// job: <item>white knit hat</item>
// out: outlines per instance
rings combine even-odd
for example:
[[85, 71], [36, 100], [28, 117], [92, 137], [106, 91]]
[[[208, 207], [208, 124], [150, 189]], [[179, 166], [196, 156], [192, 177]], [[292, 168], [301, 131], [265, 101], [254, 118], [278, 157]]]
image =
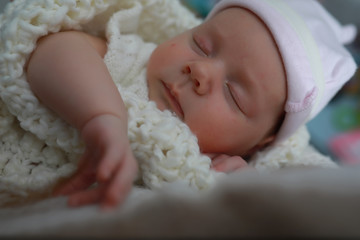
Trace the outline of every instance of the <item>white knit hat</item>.
[[302, 125], [317, 115], [326, 105], [330, 100], [353, 75], [357, 67], [350, 53], [342, 46], [353, 41], [356, 35], [356, 26], [350, 25], [344, 27], [323, 8], [321, 4], [313, 0], [221, 0], [208, 15], [207, 20], [223, 9], [231, 7], [243, 7], [257, 15], [267, 26], [271, 32], [277, 44], [284, 63], [287, 81], [287, 91], [288, 95], [285, 107], [286, 115], [277, 135], [274, 143], [280, 143], [292, 135]]

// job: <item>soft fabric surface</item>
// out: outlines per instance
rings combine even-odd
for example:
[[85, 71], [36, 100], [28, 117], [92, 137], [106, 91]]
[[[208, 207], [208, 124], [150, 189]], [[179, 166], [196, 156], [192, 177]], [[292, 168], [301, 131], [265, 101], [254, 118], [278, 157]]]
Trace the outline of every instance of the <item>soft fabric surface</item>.
[[219, 182], [211, 192], [200, 194], [191, 191], [187, 188], [171, 185], [159, 191], [151, 191], [144, 189], [135, 189], [122, 207], [107, 213], [100, 212], [97, 206], [89, 206], [81, 208], [71, 209], [67, 207], [65, 198], [48, 199], [35, 204], [16, 208], [0, 209], [0, 236], [60, 236], [64, 237], [75, 236], [107, 238], [112, 237], [187, 237], [262, 236], [349, 237], [360, 236], [360, 210], [359, 206], [360, 196], [360, 166], [355, 167], [344, 167], [337, 169], [299, 168], [280, 170], [272, 173], [262, 174], [249, 170], [232, 174]]
[[[1, 18], [1, 33], [2, 39], [0, 59], [0, 94], [2, 102], [1, 129], [0, 139], [3, 143], [0, 149], [1, 154], [5, 156], [1, 160], [1, 193], [0, 206], [36, 195], [47, 194], [61, 178], [69, 176], [76, 168], [78, 157], [84, 150], [77, 131], [44, 106], [31, 91], [23, 68], [24, 64], [35, 47], [38, 38], [49, 33], [73, 29], [78, 29], [97, 35], [106, 36], [109, 46], [104, 61], [121, 93], [128, 111], [128, 133], [131, 146], [140, 168], [139, 179], [146, 186], [153, 189], [161, 187], [164, 182], [182, 181], [189, 186], [198, 190], [209, 188], [212, 184], [217, 173], [210, 170], [210, 159], [200, 153], [196, 138], [185, 124], [168, 111], [160, 112], [154, 103], [148, 101], [145, 74], [147, 60], [157, 43], [200, 23], [191, 12], [175, 1], [74, 1], [15, 1], [7, 7]], [[153, 42], [145, 44], [144, 40]]]

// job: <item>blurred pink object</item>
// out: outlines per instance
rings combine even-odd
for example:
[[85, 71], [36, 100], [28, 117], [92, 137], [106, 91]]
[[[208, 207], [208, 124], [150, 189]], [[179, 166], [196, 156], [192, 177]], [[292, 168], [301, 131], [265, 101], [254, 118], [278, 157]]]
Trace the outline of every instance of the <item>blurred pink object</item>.
[[331, 139], [329, 144], [331, 149], [334, 153], [339, 159], [340, 162], [346, 164], [356, 164], [360, 163], [360, 129], [356, 129], [356, 130], [344, 133], [337, 136], [332, 139]]

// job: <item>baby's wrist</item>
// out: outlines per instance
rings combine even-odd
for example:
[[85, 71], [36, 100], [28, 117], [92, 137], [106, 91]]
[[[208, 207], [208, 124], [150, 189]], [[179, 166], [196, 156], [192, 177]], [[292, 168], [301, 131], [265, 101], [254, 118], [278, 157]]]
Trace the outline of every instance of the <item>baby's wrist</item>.
[[79, 128], [80, 132], [84, 132], [83, 131], [87, 126], [92, 124], [95, 122], [101, 123], [102, 122], [106, 123], [109, 120], [113, 120], [111, 121], [117, 120], [115, 121], [120, 121], [123, 126], [127, 129], [127, 117], [124, 117], [119, 115], [115, 113], [99, 113], [101, 114], [97, 114], [91, 117], [82, 124]]

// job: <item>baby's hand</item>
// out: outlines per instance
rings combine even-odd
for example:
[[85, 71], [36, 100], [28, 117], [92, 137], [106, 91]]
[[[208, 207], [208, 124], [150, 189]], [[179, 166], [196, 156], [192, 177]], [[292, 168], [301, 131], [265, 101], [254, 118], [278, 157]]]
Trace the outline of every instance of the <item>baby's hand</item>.
[[239, 156], [231, 156], [224, 154], [206, 154], [211, 158], [212, 162], [211, 165], [211, 169], [221, 172], [230, 173], [246, 167], [248, 167], [248, 163], [242, 158]]
[[[77, 172], [64, 184], [54, 193], [57, 195], [70, 195], [68, 203], [72, 206], [79, 206], [88, 204], [99, 203], [105, 208], [114, 207], [123, 202], [130, 191], [138, 169], [137, 161], [134, 158], [127, 135], [127, 126], [125, 122], [118, 117], [111, 115], [100, 115], [87, 122], [83, 128], [81, 134], [86, 146], [85, 152], [80, 160]], [[88, 188], [95, 183], [95, 187]]]

